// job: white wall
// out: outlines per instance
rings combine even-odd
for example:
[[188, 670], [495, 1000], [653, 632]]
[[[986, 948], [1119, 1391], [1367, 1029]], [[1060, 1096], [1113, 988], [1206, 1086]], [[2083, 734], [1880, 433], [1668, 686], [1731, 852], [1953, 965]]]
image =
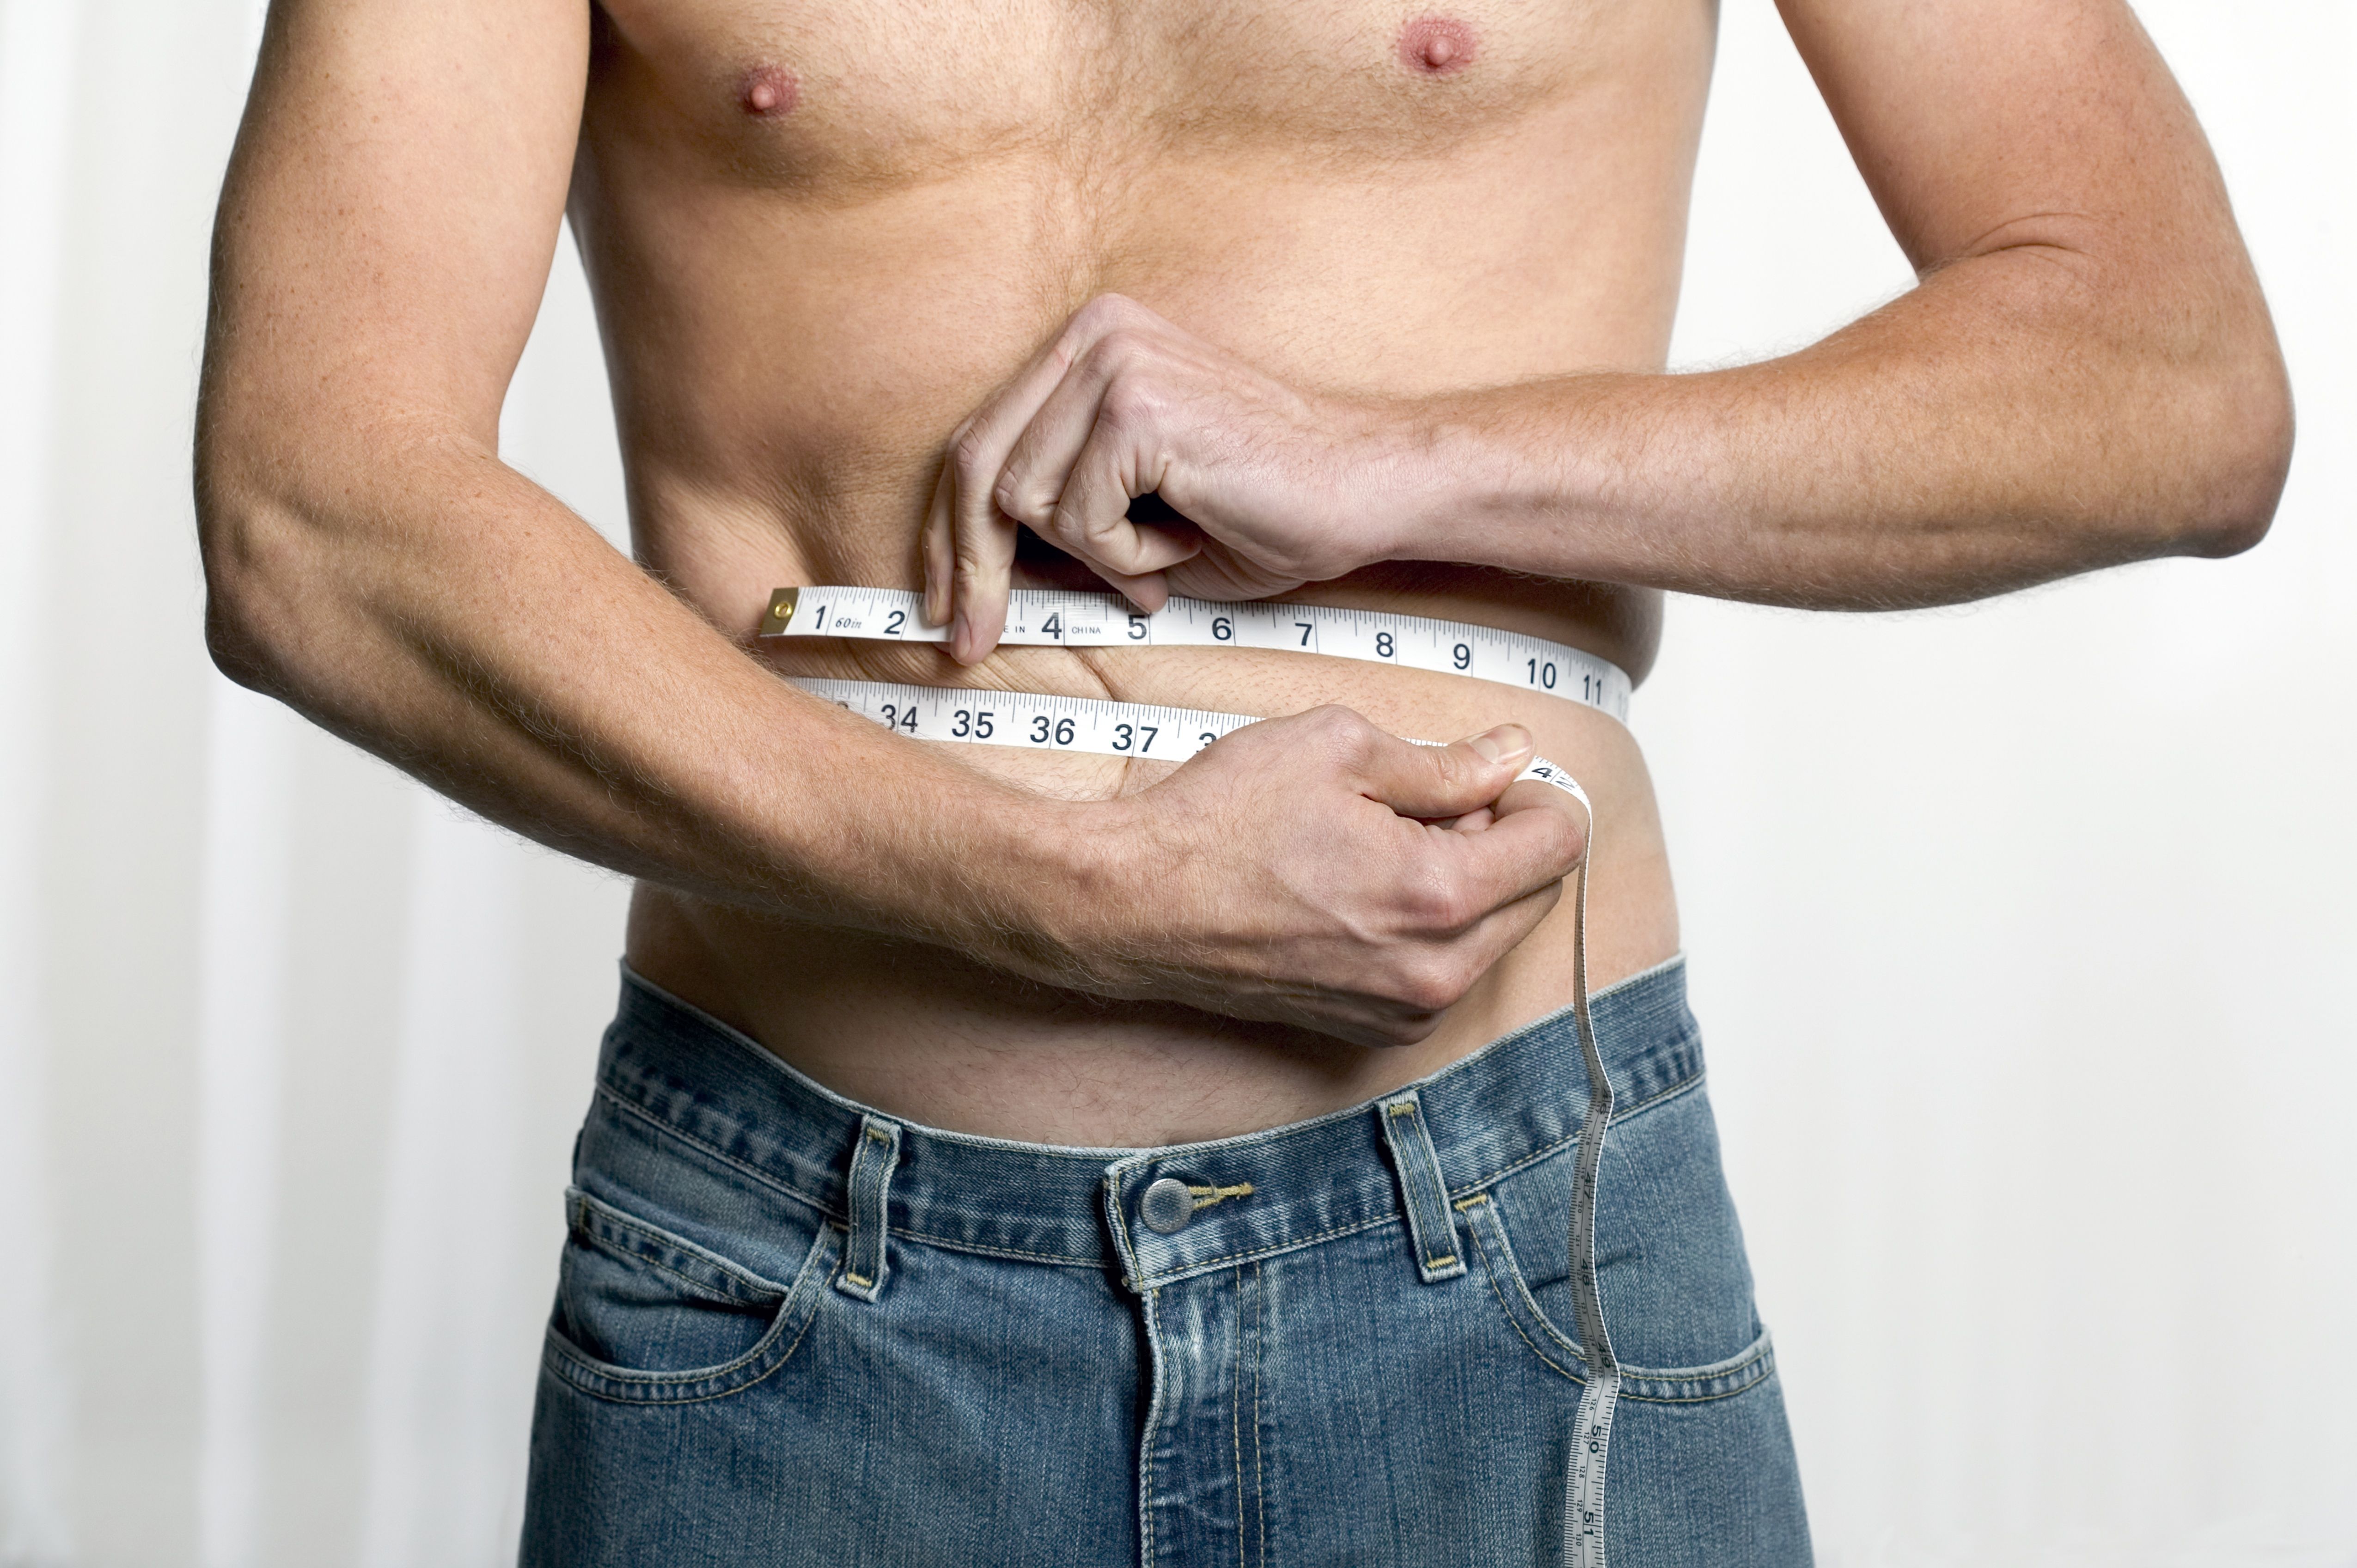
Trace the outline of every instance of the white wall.
[[[2276, 537], [2234, 563], [2166, 563], [1957, 614], [1836, 619], [1680, 602], [1667, 659], [1637, 705], [1665, 797], [1732, 1170], [1783, 1362], [1820, 1542], [1829, 1563], [2357, 1564], [2357, 1161], [2341, 1129], [2357, 1092], [2351, 672], [2357, 671], [2351, 306], [2341, 284], [2357, 158], [2357, 20], [2336, 0], [2229, 8], [2170, 0], [2145, 8], [2218, 142], [2292, 357], [2304, 442]], [[185, 459], [208, 221], [252, 44], [250, 0], [0, 0], [0, 1563], [467, 1566], [511, 1552], [536, 1337], [560, 1233], [555, 1196], [612, 980], [621, 887], [487, 829], [210, 673], [202, 655]], [[1765, 0], [1732, 0], [1700, 183], [1681, 363], [1769, 353], [1836, 324], [1908, 281]], [[612, 532], [623, 508], [585, 293], [567, 250], [508, 410], [509, 456]]]

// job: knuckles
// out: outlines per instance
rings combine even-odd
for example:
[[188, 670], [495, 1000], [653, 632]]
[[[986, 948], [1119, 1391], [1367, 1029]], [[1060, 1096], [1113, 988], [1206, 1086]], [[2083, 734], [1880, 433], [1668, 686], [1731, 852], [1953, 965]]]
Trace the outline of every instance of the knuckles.
[[1165, 411], [1166, 401], [1160, 393], [1139, 377], [1115, 372], [1099, 403], [1099, 424], [1125, 436], [1137, 436], [1157, 427]]
[[1587, 832], [1575, 812], [1564, 805], [1550, 800], [1545, 806], [1533, 809], [1544, 811], [1545, 834], [1541, 851], [1567, 870], [1577, 866], [1586, 854]]
[[1425, 848], [1406, 868], [1400, 897], [1402, 912], [1418, 932], [1453, 936], [1469, 929], [1487, 912], [1464, 885], [1437, 855]]
[[994, 502], [1001, 512], [1037, 530], [1048, 527], [1056, 511], [1058, 498], [1043, 493], [1042, 488], [1010, 470], [1001, 476], [994, 491]]
[[970, 496], [986, 481], [996, 478], [988, 470], [992, 466], [986, 430], [978, 421], [970, 421], [954, 434], [951, 446], [951, 460], [963, 493]]
[[1556, 845], [1560, 857], [1567, 867], [1577, 865], [1587, 857], [1588, 847], [1588, 834], [1587, 829], [1574, 818], [1571, 812], [1559, 811], [1557, 814], [1563, 824]]
[[1118, 328], [1158, 321], [1159, 317], [1135, 300], [1118, 293], [1107, 292], [1095, 295], [1076, 312], [1071, 321], [1071, 334], [1086, 338], [1097, 338]]
[[1415, 1045], [1426, 1038], [1437, 1026], [1439, 1019], [1436, 1013], [1403, 1010], [1366, 1031], [1368, 1037], [1360, 1042], [1379, 1048], [1400, 1048]]
[[1124, 325], [1110, 328], [1096, 339], [1086, 352], [1087, 368], [1100, 375], [1110, 378], [1141, 362], [1152, 353], [1153, 346], [1150, 335], [1137, 327]]
[[[1491, 765], [1478, 762], [1469, 747], [1458, 745], [1440, 747], [1424, 748], [1437, 775], [1440, 792], [1452, 798], [1459, 791], [1469, 790], [1483, 780], [1481, 776]], [[1475, 803], [1487, 804], [1485, 800]]]
[[1307, 732], [1307, 743], [1331, 769], [1355, 776], [1368, 770], [1374, 759], [1381, 735], [1373, 725], [1353, 710], [1338, 704], [1325, 704], [1301, 714], [1298, 721]]
[[1419, 1015], [1437, 1015], [1461, 1000], [1477, 976], [1467, 963], [1451, 953], [1423, 954], [1401, 963], [1395, 974], [1392, 993], [1394, 1001]]

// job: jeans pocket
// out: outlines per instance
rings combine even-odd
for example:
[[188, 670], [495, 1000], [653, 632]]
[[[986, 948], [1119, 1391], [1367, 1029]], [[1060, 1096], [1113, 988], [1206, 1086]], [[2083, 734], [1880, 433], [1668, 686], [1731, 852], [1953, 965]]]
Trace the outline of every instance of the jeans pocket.
[[734, 1394], [774, 1372], [793, 1353], [816, 1310], [840, 1233], [821, 1222], [793, 1281], [782, 1284], [764, 1278], [718, 1254], [577, 1189], [567, 1189], [569, 1229], [560, 1269], [556, 1304], [544, 1342], [544, 1366], [554, 1375], [591, 1395], [624, 1402], [678, 1404]]
[[[1599, 1293], [1625, 1397], [1684, 1402], [1740, 1393], [1773, 1372], [1772, 1352], [1756, 1315], [1740, 1232], [1725, 1184], [1707, 1100], [1698, 1083], [1613, 1121], [1599, 1171], [1596, 1235]], [[1531, 1352], [1566, 1377], [1584, 1380], [1587, 1372], [1572, 1303], [1569, 1230], [1573, 1153], [1568, 1149], [1458, 1203], [1499, 1309]]]

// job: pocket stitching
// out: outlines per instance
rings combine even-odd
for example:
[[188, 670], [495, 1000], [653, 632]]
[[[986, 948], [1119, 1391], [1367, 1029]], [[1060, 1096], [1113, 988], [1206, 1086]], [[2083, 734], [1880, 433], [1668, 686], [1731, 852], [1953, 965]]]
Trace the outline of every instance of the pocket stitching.
[[[615, 1402], [643, 1404], [684, 1404], [727, 1397], [759, 1383], [790, 1360], [816, 1316], [816, 1307], [824, 1293], [813, 1280], [830, 1265], [837, 1227], [823, 1223], [791, 1285], [783, 1293], [770, 1328], [757, 1344], [736, 1360], [716, 1366], [676, 1372], [642, 1372], [595, 1359], [565, 1337], [552, 1322], [544, 1334], [544, 1367], [582, 1392]], [[791, 1321], [798, 1319], [791, 1341], [779, 1348]], [[698, 1385], [724, 1382], [727, 1385], [699, 1392], [683, 1391]]]
[[[1773, 1372], [1772, 1342], [1764, 1328], [1749, 1345], [1725, 1360], [1691, 1368], [1655, 1369], [1621, 1365], [1620, 1397], [1648, 1403], [1703, 1403], [1733, 1397], [1764, 1382]], [[1585, 1378], [1560, 1366], [1542, 1350], [1520, 1320], [1503, 1288], [1510, 1282], [1535, 1325], [1585, 1369], [1587, 1362], [1578, 1346], [1552, 1323], [1528, 1288], [1495, 1203], [1486, 1191], [1454, 1205], [1464, 1215], [1503, 1316], [1542, 1363], [1572, 1381], [1584, 1383]], [[1728, 1380], [1733, 1385], [1707, 1393], [1651, 1392], [1643, 1384], [1708, 1384]]]
[[[790, 1287], [764, 1278], [705, 1248], [628, 1215], [576, 1187], [568, 1193], [582, 1214], [595, 1213], [598, 1219], [617, 1230], [628, 1231], [658, 1247], [683, 1252], [713, 1266], [733, 1285], [741, 1285], [754, 1294], [740, 1295], [684, 1273], [656, 1258], [634, 1251], [622, 1254], [625, 1261], [662, 1271], [694, 1290], [708, 1296], [722, 1296], [755, 1306], [781, 1304]], [[575, 1227], [593, 1240], [602, 1240], [583, 1222]]]
[[[1544, 1364], [1572, 1381], [1585, 1383], [1585, 1377], [1555, 1363], [1534, 1340], [1504, 1291], [1509, 1280], [1536, 1326], [1584, 1368], [1586, 1360], [1577, 1343], [1565, 1337], [1539, 1309], [1511, 1254], [1511, 1246], [1490, 1194], [1485, 1192], [1458, 1202], [1455, 1207], [1465, 1215], [1493, 1293], [1508, 1323]], [[1488, 1211], [1477, 1219], [1476, 1210]], [[1484, 1237], [1485, 1226], [1493, 1233]]]
[[[1657, 1370], [1637, 1368], [1623, 1368], [1622, 1397], [1645, 1402], [1673, 1404], [1699, 1404], [1735, 1397], [1763, 1384], [1772, 1377], [1774, 1369], [1771, 1337], [1764, 1328], [1753, 1343], [1729, 1360], [1699, 1369]], [[1738, 1380], [1730, 1386], [1714, 1392], [1697, 1393], [1648, 1392], [1635, 1386], [1648, 1383], [1713, 1382], [1722, 1380]]]
[[772, 1291], [759, 1296], [748, 1298], [716, 1290], [704, 1281], [695, 1280], [656, 1259], [635, 1253], [627, 1254], [624, 1261], [651, 1269], [673, 1279], [688, 1291], [707, 1300], [725, 1300], [756, 1307], [781, 1304], [782, 1293]]
[[[798, 1275], [797, 1292], [788, 1292], [762, 1340], [737, 1360], [715, 1367], [667, 1373], [641, 1372], [592, 1359], [561, 1336], [553, 1324], [547, 1331], [547, 1346], [564, 1364], [551, 1369], [584, 1392], [616, 1402], [645, 1404], [684, 1404], [727, 1397], [763, 1381], [791, 1358], [815, 1316], [816, 1288], [808, 1292], [813, 1305], [797, 1313], [796, 1305], [801, 1280]], [[792, 1342], [779, 1349], [778, 1344], [791, 1317], [802, 1318]], [[704, 1392], [673, 1391], [707, 1383], [726, 1383]], [[813, 1244], [813, 1254], [823, 1247], [833, 1230], [829, 1227]], [[770, 1363], [750, 1371], [767, 1357]]]

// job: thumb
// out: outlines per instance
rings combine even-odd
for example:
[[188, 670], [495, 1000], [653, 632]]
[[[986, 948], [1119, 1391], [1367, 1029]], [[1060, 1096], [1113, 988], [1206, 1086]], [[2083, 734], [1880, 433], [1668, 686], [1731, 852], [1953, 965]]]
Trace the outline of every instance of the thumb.
[[1528, 761], [1534, 748], [1531, 735], [1518, 725], [1505, 725], [1445, 746], [1426, 746], [1383, 736], [1375, 746], [1361, 770], [1367, 795], [1405, 816], [1430, 820], [1458, 817], [1496, 801]]

